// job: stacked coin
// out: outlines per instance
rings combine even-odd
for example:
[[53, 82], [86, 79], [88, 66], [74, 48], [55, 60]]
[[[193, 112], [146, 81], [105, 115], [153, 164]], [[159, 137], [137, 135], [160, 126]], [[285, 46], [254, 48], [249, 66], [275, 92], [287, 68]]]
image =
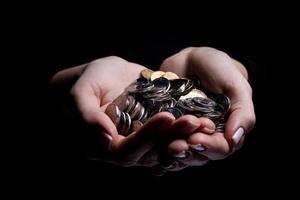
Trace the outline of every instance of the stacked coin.
[[154, 115], [160, 112], [169, 112], [173, 114], [176, 119], [183, 115], [190, 114], [199, 117], [206, 117], [212, 120], [216, 125], [216, 132], [224, 132], [226, 119], [226, 115], [230, 107], [230, 101], [228, 97], [222, 94], [215, 94], [204, 90], [201, 86], [200, 81], [196, 79], [179, 78], [176, 74], [171, 72], [154, 71], [146, 69], [141, 72], [141, 77], [127, 87], [123, 94], [122, 94], [107, 107], [106, 113], [112, 120], [115, 124], [119, 133], [126, 136], [139, 128]]

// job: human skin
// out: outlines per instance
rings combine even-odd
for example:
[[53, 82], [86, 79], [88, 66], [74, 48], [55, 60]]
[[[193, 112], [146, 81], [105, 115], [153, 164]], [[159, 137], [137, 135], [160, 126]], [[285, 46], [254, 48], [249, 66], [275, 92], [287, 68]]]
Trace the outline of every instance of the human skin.
[[[247, 81], [247, 71], [239, 62], [232, 59], [226, 54], [210, 48], [188, 48], [165, 60], [162, 64], [160, 69], [164, 71], [172, 71], [176, 73], [180, 76], [187, 76], [194, 75], [198, 76], [206, 87], [214, 92], [223, 93], [229, 96], [234, 107], [230, 112], [229, 123], [226, 127], [225, 135], [222, 133], [214, 133], [215, 126], [213, 122], [206, 118], [199, 118], [189, 115], [184, 116], [176, 120], [170, 113], [163, 112], [156, 115], [151, 119], [139, 130], [126, 137], [119, 135], [114, 125], [108, 116], [104, 112], [108, 104], [120, 95], [126, 87], [140, 76], [140, 73], [145, 67], [114, 56], [99, 59], [83, 65], [58, 72], [51, 80], [51, 85], [57, 85], [64, 84], [74, 76], [79, 78], [70, 90], [70, 96], [82, 121], [89, 126], [94, 128], [95, 134], [99, 135], [99, 139], [104, 148], [94, 154], [94, 158], [117, 164], [124, 166], [140, 166], [153, 167], [160, 166], [157, 148], [162, 142], [172, 138], [172, 141], [166, 145], [167, 151], [175, 158], [176, 162], [182, 164], [169, 167], [165, 167], [167, 170], [176, 171], [192, 165], [203, 165], [209, 160], [223, 159], [229, 155], [233, 149], [241, 146], [243, 135], [237, 143], [232, 137], [238, 126], [242, 126], [245, 132], [249, 132], [255, 122], [245, 122], [243, 109], [251, 109], [250, 103], [239, 103], [242, 95], [248, 95], [248, 101], [251, 94], [251, 88]], [[215, 67], [215, 64], [219, 66], [220, 60], [227, 62], [226, 67]], [[200, 144], [205, 147], [205, 151], [196, 151]], [[228, 80], [232, 81], [233, 76], [237, 82], [233, 81], [232, 85], [227, 84]], [[230, 78], [221, 78], [228, 73]], [[240, 93], [240, 88], [249, 93]], [[243, 87], [234, 87], [237, 83]], [[240, 120], [240, 116], [244, 117], [242, 121]]]

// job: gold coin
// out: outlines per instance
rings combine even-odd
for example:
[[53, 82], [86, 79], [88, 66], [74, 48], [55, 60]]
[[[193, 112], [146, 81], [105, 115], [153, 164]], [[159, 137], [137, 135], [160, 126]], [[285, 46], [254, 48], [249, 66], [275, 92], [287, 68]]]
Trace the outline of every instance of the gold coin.
[[189, 91], [189, 93], [185, 95], [180, 97], [179, 100], [184, 100], [188, 98], [192, 98], [197, 97], [207, 98], [206, 94], [200, 90], [196, 89], [192, 89], [190, 93]]
[[141, 71], [142, 78], [143, 77], [146, 79], [150, 80], [151, 76], [154, 71], [153, 71], [149, 69], [145, 69]]
[[153, 72], [150, 79], [152, 80], [150, 81], [152, 81], [163, 76], [165, 73], [165, 72], [160, 71], [157, 71]]
[[168, 79], [169, 80], [179, 79], [179, 76], [176, 74], [172, 72], [166, 72], [163, 76], [163, 77]]

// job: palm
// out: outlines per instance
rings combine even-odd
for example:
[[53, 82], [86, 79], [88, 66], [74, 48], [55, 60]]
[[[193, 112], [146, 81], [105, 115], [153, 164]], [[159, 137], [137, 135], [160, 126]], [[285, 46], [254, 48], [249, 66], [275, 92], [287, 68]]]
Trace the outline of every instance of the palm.
[[[101, 151], [93, 152], [93, 156], [110, 162], [119, 163], [123, 165], [135, 164], [149, 151], [156, 145], [156, 140], [153, 139], [153, 132], [159, 135], [167, 129], [172, 122], [173, 118], [166, 114], [162, 114], [155, 117], [141, 130], [125, 138], [121, 135], [119, 135], [114, 124], [108, 116], [104, 112], [108, 104], [115, 100], [119, 95], [123, 93], [124, 89], [138, 78], [141, 72], [145, 67], [132, 63], [130, 63], [120, 58], [114, 57], [107, 57], [90, 63], [74, 86], [71, 92], [81, 116], [85, 122], [92, 127], [97, 129], [92, 133], [102, 138], [97, 139], [98, 144], [94, 145], [102, 149]], [[107, 142], [107, 136], [112, 138], [111, 142]], [[106, 145], [110, 145], [109, 149]], [[110, 149], [113, 151], [106, 151]]]
[[96, 60], [87, 65], [86, 69], [73, 87], [71, 93], [75, 102], [76, 108], [79, 112], [80, 115], [86, 123], [96, 127], [101, 132], [109, 133], [114, 138], [120, 138], [114, 124], [104, 112], [108, 104], [117, 98], [124, 90], [127, 86], [139, 77], [140, 71], [144, 69], [142, 66], [128, 62], [118, 57], [111, 56], [106, 58]]
[[[80, 78], [72, 89], [77, 108], [86, 123], [97, 128], [99, 135], [112, 137], [111, 148], [112, 151], [105, 155], [105, 151], [99, 152], [98, 157], [108, 161], [111, 161], [127, 165], [134, 165], [138, 164], [150, 166], [157, 164], [157, 155], [155, 149], [159, 141], [164, 141], [168, 136], [175, 135], [189, 135], [187, 140], [174, 140], [168, 147], [168, 151], [176, 154], [188, 151], [192, 151], [187, 142], [194, 145], [202, 145], [210, 150], [208, 151], [199, 153], [212, 160], [226, 157], [229, 152], [229, 146], [223, 134], [219, 133], [212, 134], [214, 131], [214, 123], [204, 118], [198, 118], [187, 115], [174, 122], [174, 118], [168, 113], [160, 113], [150, 119], [142, 128], [125, 138], [117, 133], [116, 127], [110, 119], [104, 112], [108, 104], [115, 100], [125, 89], [129, 85], [139, 77], [141, 72], [145, 67], [132, 63], [116, 57], [107, 57], [90, 63]], [[214, 92], [227, 94], [227, 92], [234, 91], [229, 87], [245, 85], [247, 84], [234, 84], [244, 81], [237, 69], [230, 65], [210, 57], [195, 55], [193, 60], [190, 56], [186, 56], [183, 51], [165, 60], [160, 69], [163, 71], [172, 71], [182, 77], [187, 77], [193, 75], [198, 76], [201, 80], [204, 87]], [[179, 161], [185, 164], [202, 165], [205, 160], [195, 159], [193, 155], [190, 159]], [[228, 137], [232, 134], [235, 128], [232, 124], [226, 127]], [[154, 162], [152, 158], [150, 164], [145, 164], [145, 159], [155, 157]], [[235, 99], [232, 97], [232, 107], [235, 107]]]
[[[166, 71], [172, 71], [181, 76], [197, 76], [201, 80], [203, 87], [212, 92], [226, 94], [229, 98], [231, 102], [230, 114], [227, 123], [226, 122], [225, 136], [228, 142], [234, 147], [241, 140], [241, 136], [244, 135], [243, 131], [248, 132], [252, 129], [255, 123], [255, 116], [252, 99], [252, 90], [247, 80], [247, 72], [241, 64], [231, 58], [225, 53], [212, 48], [202, 47], [204, 48], [187, 48], [168, 58], [162, 63], [161, 70]], [[239, 128], [242, 128], [242, 135], [235, 134]]]
[[125, 88], [140, 76], [140, 72], [144, 69], [144, 67], [133, 63], [130, 63], [124, 60], [111, 60], [111, 62], [102, 62], [100, 61], [92, 62], [82, 76], [82, 79], [86, 79], [86, 84], [89, 84], [92, 89], [96, 95], [100, 103], [101, 110], [104, 111], [107, 105], [115, 99], [123, 92]]

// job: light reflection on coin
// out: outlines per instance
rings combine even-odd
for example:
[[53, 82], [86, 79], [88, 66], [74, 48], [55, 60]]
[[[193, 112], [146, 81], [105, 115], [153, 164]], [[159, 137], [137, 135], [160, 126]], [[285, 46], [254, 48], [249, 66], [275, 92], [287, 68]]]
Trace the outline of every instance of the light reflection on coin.
[[186, 100], [184, 99], [198, 97], [207, 98], [207, 96], [200, 90], [196, 89], [192, 89], [189, 93], [185, 95], [180, 97], [179, 99], [182, 100]]
[[150, 80], [152, 81], [163, 76], [165, 73], [165, 72], [160, 71], [156, 71], [152, 73], [151, 76]]
[[117, 106], [116, 104], [112, 103], [108, 105], [105, 112], [111, 119], [113, 123], [117, 125], [118, 124], [119, 124], [121, 112]]
[[179, 79], [178, 75], [172, 72], [167, 72], [162, 76], [165, 78], [169, 80]]
[[149, 69], [144, 69], [144, 71], [143, 69], [141, 73], [142, 77], [143, 77], [148, 80], [152, 79], [151, 78], [151, 76], [154, 71], [153, 71]]

